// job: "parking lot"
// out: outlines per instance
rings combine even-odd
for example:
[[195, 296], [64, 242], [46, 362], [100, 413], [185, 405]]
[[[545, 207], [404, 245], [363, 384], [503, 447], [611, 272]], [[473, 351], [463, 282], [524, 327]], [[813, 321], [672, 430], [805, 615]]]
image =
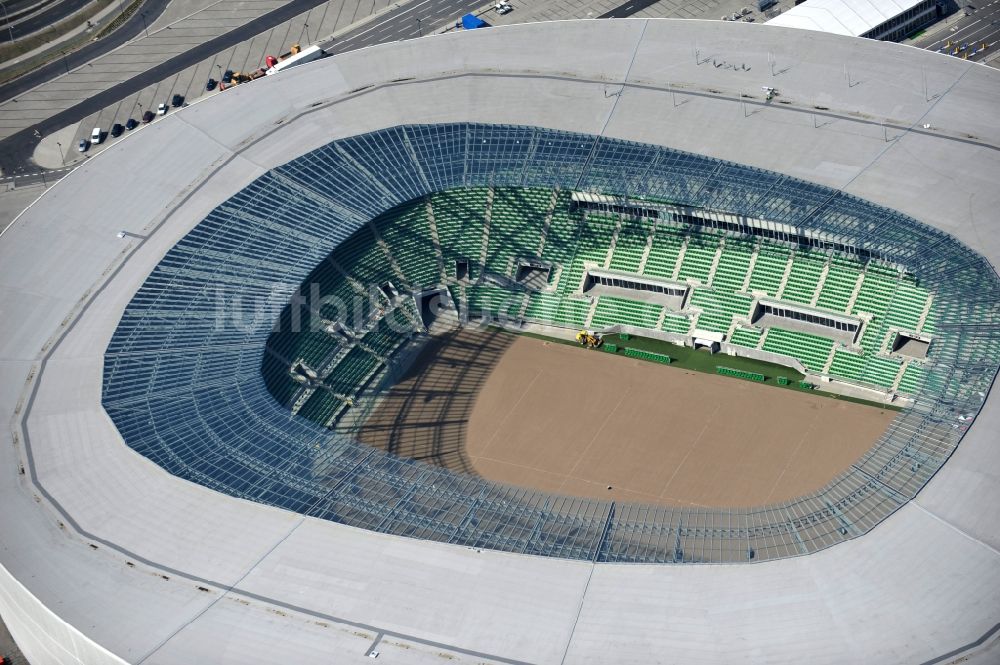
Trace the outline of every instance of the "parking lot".
[[[749, 3], [745, 0], [661, 0], [650, 3], [645, 0], [544, 0], [529, 3], [523, 0], [508, 0], [514, 10], [502, 16], [492, 10], [482, 17], [493, 25], [513, 24], [537, 21], [594, 18], [608, 15], [621, 18], [677, 18], [711, 20], [720, 20], [723, 16], [730, 17], [734, 13], [740, 13], [744, 6], [751, 10], [746, 15], [758, 24], [767, 19], [756, 8], [756, 3]], [[785, 0], [774, 7], [775, 14], [794, 5], [795, 0]]]
[[[159, 20], [149, 27], [149, 37], [144, 36], [71, 72], [18, 97], [0, 104], [0, 139], [54, 115], [102, 91], [142, 73], [148, 69], [246, 23], [283, 4], [280, 0], [185, 0], [173, 3]], [[85, 118], [71, 140], [59, 131], [60, 138], [45, 137], [35, 156], [39, 165], [50, 169], [69, 165], [82, 158], [76, 150], [78, 138], [89, 138], [92, 127], [100, 126], [106, 132], [116, 123], [124, 124], [130, 117], [139, 120], [143, 113], [179, 94], [188, 102], [206, 93], [205, 84], [210, 77], [220, 79], [224, 70], [247, 71], [262, 67], [266, 55], [281, 55], [295, 42], [303, 46], [346, 28], [395, 4], [387, 0], [331, 0], [260, 34], [252, 35], [237, 45], [204, 59], [176, 74], [149, 86]], [[55, 140], [62, 142], [62, 151], [56, 150]]]
[[991, 0], [987, 2], [978, 2], [974, 0], [963, 5], [958, 12], [941, 23], [933, 26], [914, 40], [906, 42], [918, 47], [973, 61], [997, 61], [1000, 48], [1000, 0]]
[[[140, 120], [143, 114], [181, 94], [185, 103], [220, 90], [206, 91], [208, 78], [220, 80], [226, 70], [247, 72], [263, 67], [265, 56], [285, 54], [294, 42], [305, 46], [371, 21], [370, 30], [400, 30], [396, 27], [379, 28], [378, 15], [396, 7], [421, 5], [420, 0], [391, 3], [387, 0], [331, 0], [284, 23], [207, 58], [98, 111], [77, 124], [44, 138], [33, 158], [41, 166], [54, 169], [72, 165], [100, 151], [116, 139], [107, 134], [116, 123], [124, 125], [129, 118]], [[52, 115], [101, 89], [105, 89], [261, 15], [282, 3], [276, 0], [175, 0], [150, 28], [149, 37], [143, 37], [14, 101], [0, 105], [0, 138], [32, 123], [41, 115]], [[766, 15], [744, 0], [661, 0], [653, 2], [646, 0], [509, 0], [510, 11], [502, 13], [487, 8], [481, 16], [493, 25], [577, 18], [620, 17], [737, 20], [760, 24], [792, 7], [794, 0], [786, 0], [771, 7]], [[1000, 24], [1000, 0], [991, 0], [929, 28], [924, 35], [906, 43], [947, 53], [965, 43], [973, 45], [961, 50], [968, 59], [988, 59], [996, 50]], [[77, 151], [78, 140], [88, 138], [93, 127], [103, 128], [106, 140], [82, 153]], [[410, 34], [386, 34], [386, 40], [416, 36], [419, 27], [409, 26]], [[450, 16], [440, 25], [424, 25], [423, 34], [452, 25]]]

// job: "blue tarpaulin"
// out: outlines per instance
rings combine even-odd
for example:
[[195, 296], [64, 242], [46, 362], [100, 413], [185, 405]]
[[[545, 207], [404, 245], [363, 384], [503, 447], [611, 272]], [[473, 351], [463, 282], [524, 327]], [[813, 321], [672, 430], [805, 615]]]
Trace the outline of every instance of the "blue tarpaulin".
[[488, 23], [470, 13], [463, 16], [461, 20], [462, 27], [465, 29], [473, 29], [485, 27], [489, 27]]

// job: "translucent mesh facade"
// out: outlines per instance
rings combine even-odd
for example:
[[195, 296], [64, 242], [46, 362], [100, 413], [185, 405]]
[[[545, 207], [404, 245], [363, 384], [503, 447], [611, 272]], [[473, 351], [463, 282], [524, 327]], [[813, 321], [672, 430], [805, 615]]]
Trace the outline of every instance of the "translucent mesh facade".
[[[217, 208], [165, 256], [130, 302], [106, 352], [102, 402], [129, 446], [175, 475], [231, 495], [374, 531], [505, 551], [608, 562], [748, 562], [806, 554], [863, 534], [914, 496], [957, 447], [969, 419], [978, 412], [1000, 365], [1000, 281], [989, 263], [951, 237], [903, 215], [834, 190], [763, 170], [654, 146], [528, 127], [453, 124], [397, 127], [334, 142], [268, 172]], [[554, 187], [652, 199], [769, 220], [812, 233], [827, 233], [871, 255], [909, 267], [937, 299], [933, 360], [924, 371], [915, 405], [898, 416], [880, 440], [845, 472], [816, 493], [782, 504], [734, 510], [675, 509], [560, 497], [502, 486], [379, 452], [293, 415], [269, 394], [261, 373], [261, 357], [272, 325], [301, 281], [343, 241], [370, 219], [395, 206], [439, 190], [494, 185]]]

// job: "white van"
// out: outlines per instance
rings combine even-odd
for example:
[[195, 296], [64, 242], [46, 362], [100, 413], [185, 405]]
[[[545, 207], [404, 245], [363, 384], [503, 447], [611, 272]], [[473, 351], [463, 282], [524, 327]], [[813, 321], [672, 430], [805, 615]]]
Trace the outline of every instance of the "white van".
[[93, 129], [90, 140], [90, 143], [94, 145], [100, 144], [102, 139], [102, 131], [100, 127], [97, 127]]

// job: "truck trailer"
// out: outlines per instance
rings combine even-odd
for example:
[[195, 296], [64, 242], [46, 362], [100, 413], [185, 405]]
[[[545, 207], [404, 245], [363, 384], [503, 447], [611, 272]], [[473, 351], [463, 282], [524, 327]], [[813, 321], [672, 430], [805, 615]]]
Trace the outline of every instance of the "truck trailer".
[[317, 45], [313, 45], [304, 49], [297, 53], [276, 63], [265, 71], [267, 75], [271, 75], [276, 74], [286, 69], [318, 59], [325, 55], [324, 51]]

